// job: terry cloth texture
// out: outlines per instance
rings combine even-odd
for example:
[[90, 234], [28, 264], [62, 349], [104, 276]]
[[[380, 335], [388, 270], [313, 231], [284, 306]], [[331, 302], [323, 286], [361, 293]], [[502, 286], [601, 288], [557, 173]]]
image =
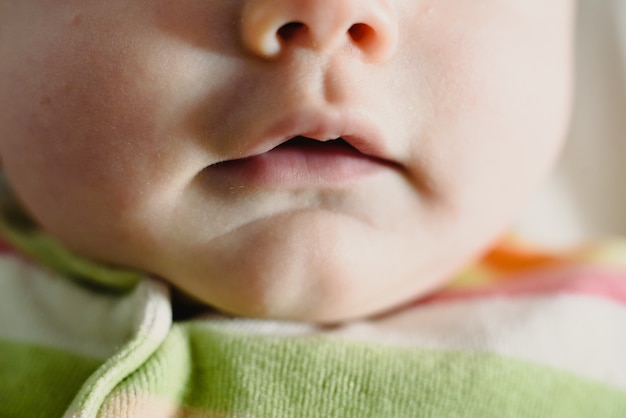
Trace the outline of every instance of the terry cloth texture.
[[384, 316], [331, 327], [295, 323], [235, 318], [214, 314], [201, 315], [191, 320], [174, 322], [168, 287], [152, 279], [97, 266], [66, 254], [64, 263], [49, 258], [59, 251], [58, 245], [32, 231], [20, 234], [5, 225], [3, 236], [12, 243], [0, 252], [0, 417], [239, 417], [243, 418], [310, 417], [362, 418], [367, 417], [428, 417], [525, 418], [626, 417], [626, 246], [619, 243], [579, 250], [567, 256], [539, 253], [511, 242], [504, 243], [463, 275], [450, 287]]

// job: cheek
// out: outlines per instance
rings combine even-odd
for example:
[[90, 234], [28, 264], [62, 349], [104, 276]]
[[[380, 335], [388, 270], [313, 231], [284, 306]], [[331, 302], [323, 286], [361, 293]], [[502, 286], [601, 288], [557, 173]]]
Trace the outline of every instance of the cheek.
[[551, 164], [563, 140], [568, 125], [571, 88], [571, 17], [560, 2], [558, 6], [545, 6], [545, 12], [534, 6], [534, 15], [528, 10], [511, 12], [501, 1], [494, 1], [495, 12], [488, 18], [482, 16], [481, 8], [463, 10], [467, 23], [446, 26], [444, 19], [437, 23], [437, 12], [433, 17], [431, 31], [418, 34], [428, 45], [420, 49], [429, 55], [420, 59], [430, 64], [428, 82], [432, 113], [421, 120], [417, 128], [419, 138], [413, 157], [430, 172], [432, 185], [442, 202], [452, 206], [471, 206], [474, 212], [483, 201], [496, 198], [508, 201], [512, 207], [525, 197]]
[[[103, 27], [88, 26], [89, 18], [86, 14], [78, 27], [72, 19], [51, 18], [49, 23], [41, 22], [42, 32], [31, 34], [24, 30], [13, 32], [13, 38], [21, 47], [13, 51], [0, 70], [0, 151], [6, 171], [20, 196], [38, 219], [45, 225], [61, 231], [70, 230], [68, 224], [93, 225], [95, 219], [105, 220], [136, 208], [141, 196], [155, 184], [164, 184], [168, 174], [166, 167], [174, 167], [177, 154], [168, 149], [169, 143], [163, 139], [160, 105], [169, 98], [167, 88], [153, 82], [155, 75], [137, 51], [151, 51], [154, 45], [141, 43], [141, 38], [128, 36], [123, 25], [111, 32], [103, 22]], [[41, 42], [41, 33], [52, 33], [46, 43]], [[136, 43], [122, 42], [123, 38], [134, 39]]]
[[[2, 89], [6, 96], [2, 102], [11, 103], [2, 121], [3, 131], [7, 139], [2, 144], [2, 154], [12, 157], [6, 162], [16, 170], [37, 172], [43, 189], [48, 190], [57, 183], [64, 184], [55, 192], [64, 194], [63, 189], [71, 190], [98, 187], [108, 187], [115, 178], [125, 177], [132, 182], [133, 178], [127, 169], [134, 158], [148, 151], [153, 126], [141, 116], [151, 111], [149, 104], [135, 99], [132, 107], [128, 103], [130, 96], [110, 91], [115, 83], [121, 90], [126, 86], [117, 74], [107, 73], [106, 83], [98, 82], [105, 78], [99, 77], [97, 63], [90, 67], [89, 77], [65, 67], [64, 60], [77, 64], [77, 68], [85, 67], [74, 58], [61, 54], [41, 64], [51, 81], [36, 79], [43, 74], [37, 72], [32, 82], [23, 81], [15, 84], [20, 90]], [[134, 140], [141, 136], [145, 147]], [[56, 72], [64, 74], [55, 78]], [[92, 83], [98, 87], [90, 87]]]
[[[566, 132], [569, 116], [571, 73], [571, 16], [561, 2], [539, 7], [538, 1], [522, 13], [505, 0], [484, 1], [480, 3], [445, 1], [432, 2], [432, 10], [425, 25], [416, 25], [411, 36], [412, 48], [416, 53], [407, 64], [408, 69], [419, 69], [421, 80], [414, 103], [420, 113], [405, 116], [414, 119], [412, 143], [409, 161], [414, 173], [425, 173], [429, 193], [424, 200], [427, 214], [438, 229], [438, 242], [450, 254], [469, 254], [485, 246], [510, 223], [525, 200], [547, 172], [556, 156]], [[488, 12], [485, 5], [493, 6]]]

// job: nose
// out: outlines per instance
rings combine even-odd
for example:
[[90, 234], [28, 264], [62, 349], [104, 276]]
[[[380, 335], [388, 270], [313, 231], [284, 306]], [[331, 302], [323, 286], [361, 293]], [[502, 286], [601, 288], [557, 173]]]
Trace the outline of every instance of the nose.
[[398, 40], [398, 21], [387, 0], [248, 0], [244, 6], [241, 27], [241, 35], [244, 46], [252, 53], [264, 58], [275, 58], [293, 47], [307, 48], [320, 52], [329, 52], [346, 45], [350, 46], [362, 53], [368, 61], [384, 61], [394, 54]]

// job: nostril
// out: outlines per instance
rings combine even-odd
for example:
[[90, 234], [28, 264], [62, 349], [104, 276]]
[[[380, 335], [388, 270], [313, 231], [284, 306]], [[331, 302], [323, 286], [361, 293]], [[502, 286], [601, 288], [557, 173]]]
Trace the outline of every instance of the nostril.
[[371, 23], [357, 23], [352, 25], [348, 30], [348, 35], [354, 45], [371, 59], [380, 61], [384, 60], [393, 54], [396, 44], [397, 34], [394, 29], [393, 25], [386, 25], [384, 21]]
[[363, 23], [354, 24], [349, 28], [348, 33], [354, 42], [358, 44], [359, 43], [365, 42], [374, 35], [374, 31], [371, 26]]
[[278, 29], [277, 33], [279, 38], [283, 40], [289, 40], [294, 38], [297, 33], [306, 31], [307, 29], [304, 23], [300, 22], [290, 22], [285, 24]]
[[395, 12], [387, 0], [245, 0], [240, 21], [240, 33], [242, 45], [247, 51], [265, 59], [273, 59], [287, 51], [295, 51], [305, 49], [316, 52], [334, 53], [345, 48], [351, 48], [363, 60], [369, 62], [382, 62], [394, 54], [398, 41], [398, 23]]

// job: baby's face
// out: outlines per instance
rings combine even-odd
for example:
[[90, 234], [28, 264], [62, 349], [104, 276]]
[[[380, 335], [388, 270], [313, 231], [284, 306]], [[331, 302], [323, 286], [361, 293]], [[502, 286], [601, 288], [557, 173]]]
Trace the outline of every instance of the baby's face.
[[320, 321], [336, 321], [381, 312], [432, 290], [494, 240], [553, 161], [567, 125], [570, 90], [571, 30], [574, 9], [570, 0], [0, 0], [0, 156], [5, 172], [23, 203], [44, 228], [74, 249], [96, 259], [141, 269], [163, 278], [204, 303], [241, 315]]

